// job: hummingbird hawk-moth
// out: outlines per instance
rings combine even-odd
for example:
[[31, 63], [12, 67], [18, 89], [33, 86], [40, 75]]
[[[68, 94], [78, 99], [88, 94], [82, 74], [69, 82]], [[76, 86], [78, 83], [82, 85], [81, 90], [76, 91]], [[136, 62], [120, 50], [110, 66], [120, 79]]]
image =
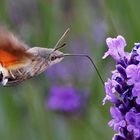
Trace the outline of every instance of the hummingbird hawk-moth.
[[6, 28], [0, 27], [0, 84], [4, 86], [17, 84], [18, 83], [33, 77], [41, 73], [47, 69], [49, 67], [55, 64], [60, 62], [63, 58], [64, 57], [56, 57], [62, 55], [63, 53], [57, 50], [60, 42], [68, 31], [69, 30], [66, 31], [62, 37], [58, 42], [54, 48], [49, 48], [33, 47], [31, 48], [27, 45], [21, 41], [18, 40], [17, 37], [14, 36], [13, 33], [9, 32]]
[[65, 54], [58, 50], [59, 49], [66, 45], [65, 44], [61, 44], [62, 41], [65, 37], [69, 30], [68, 28], [65, 33], [62, 36], [57, 43], [54, 48], [50, 48], [34, 47], [30, 48], [28, 45], [17, 39], [17, 38], [13, 33], [9, 32], [6, 28], [0, 27], [0, 85], [5, 86], [10, 86], [14, 85], [38, 75], [43, 72], [51, 66], [62, 61], [62, 59], [66, 56], [84, 56], [88, 58], [92, 63], [103, 83], [103, 81], [93, 61], [88, 55], [82, 54]]

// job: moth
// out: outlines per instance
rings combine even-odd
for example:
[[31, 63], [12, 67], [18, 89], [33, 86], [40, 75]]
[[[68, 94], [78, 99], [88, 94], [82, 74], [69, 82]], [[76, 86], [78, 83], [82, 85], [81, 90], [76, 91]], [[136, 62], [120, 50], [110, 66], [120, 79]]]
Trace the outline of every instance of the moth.
[[54, 48], [31, 47], [30, 47], [26, 44], [18, 39], [15, 35], [6, 29], [7, 28], [0, 27], [0, 85], [5, 86], [12, 86], [38, 75], [43, 72], [51, 66], [62, 61], [65, 56], [82, 56], [86, 57], [91, 61], [99, 76], [101, 78], [97, 68], [93, 61], [88, 55], [82, 54], [65, 54], [58, 50], [59, 49], [65, 46], [65, 43], [61, 44], [61, 43], [64, 39], [66, 35], [69, 31], [69, 29], [67, 29], [60, 39], [58, 41]]

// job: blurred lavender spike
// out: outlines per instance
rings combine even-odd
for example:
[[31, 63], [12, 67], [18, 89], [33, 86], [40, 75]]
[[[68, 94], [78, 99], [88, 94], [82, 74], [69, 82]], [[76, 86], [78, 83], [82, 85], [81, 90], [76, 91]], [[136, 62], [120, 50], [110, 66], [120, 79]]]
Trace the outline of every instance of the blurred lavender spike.
[[83, 109], [84, 109], [85, 104], [85, 100], [86, 100], [85, 96], [87, 96], [87, 92], [83, 91], [84, 90], [79, 90], [74, 87], [68, 86], [52, 86], [49, 92], [49, 95], [45, 103], [46, 107], [50, 109], [50, 110], [66, 113], [77, 113]]

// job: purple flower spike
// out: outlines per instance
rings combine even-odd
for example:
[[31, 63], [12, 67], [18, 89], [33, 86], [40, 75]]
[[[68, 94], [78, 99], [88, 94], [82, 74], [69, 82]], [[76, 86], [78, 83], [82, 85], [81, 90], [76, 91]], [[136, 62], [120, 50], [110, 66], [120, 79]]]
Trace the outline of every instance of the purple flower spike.
[[119, 36], [116, 37], [118, 38], [108, 38], [106, 39], [106, 43], [109, 49], [108, 50], [104, 55], [103, 58], [104, 60], [107, 56], [111, 55], [114, 59], [114, 60], [119, 61], [121, 57], [122, 58], [125, 57], [124, 47], [126, 46], [126, 42], [124, 38], [123, 37], [119, 35]]
[[110, 108], [111, 117], [112, 115], [112, 120], [108, 123], [110, 127], [114, 127], [114, 131], [118, 133], [114, 135], [113, 140], [140, 140], [140, 43], [135, 43], [135, 45], [131, 52], [131, 53], [124, 52], [124, 47], [126, 46], [126, 42], [122, 36], [118, 36], [117, 38], [108, 38], [106, 42], [109, 48], [109, 49], [105, 54], [104, 58], [109, 55], [111, 55], [116, 62], [116, 70], [113, 71], [111, 80], [108, 80], [105, 84], [106, 97], [104, 98], [103, 102], [104, 104], [106, 100], [109, 100], [113, 105], [114, 106]]
[[55, 86], [54, 88], [53, 86], [51, 90], [50, 90], [48, 99], [46, 103], [47, 107], [52, 110], [62, 112], [74, 112], [80, 109], [81, 105], [82, 105], [81, 103], [81, 99], [82, 99], [80, 95], [79, 91], [71, 87], [63, 87]]

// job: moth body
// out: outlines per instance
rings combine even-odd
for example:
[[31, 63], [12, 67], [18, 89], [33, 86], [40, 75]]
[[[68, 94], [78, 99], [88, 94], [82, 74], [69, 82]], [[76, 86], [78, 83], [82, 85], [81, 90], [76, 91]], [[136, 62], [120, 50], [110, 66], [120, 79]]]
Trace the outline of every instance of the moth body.
[[[30, 64], [23, 67], [21, 67], [17, 69], [13, 69], [9, 71], [7, 69], [8, 74], [5, 76], [8, 77], [8, 81], [6, 83], [2, 84], [4, 86], [9, 85], [13, 85], [19, 83], [23, 81], [31, 78], [38, 75], [43, 72], [48, 68], [53, 65], [60, 62], [63, 58], [57, 58], [57, 56], [63, 54], [62, 52], [58, 51], [53, 52], [53, 49], [43, 48], [37, 47], [33, 47], [26, 51], [29, 52], [32, 54], [32, 58], [31, 59]], [[53, 53], [50, 56], [50, 54], [52, 51]]]

